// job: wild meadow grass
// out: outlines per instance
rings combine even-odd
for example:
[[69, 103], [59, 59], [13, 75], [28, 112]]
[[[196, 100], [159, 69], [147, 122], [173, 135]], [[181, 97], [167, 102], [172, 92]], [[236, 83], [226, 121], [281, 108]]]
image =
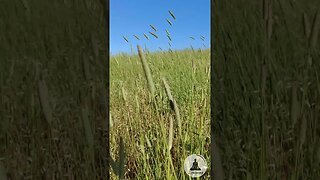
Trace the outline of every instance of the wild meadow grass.
[[[127, 179], [189, 179], [188, 175], [184, 172], [183, 164], [186, 157], [192, 154], [202, 154], [206, 159], [210, 170], [210, 96], [210, 50], [182, 50], [184, 51], [160, 52], [143, 52], [153, 80], [154, 88], [148, 84], [150, 77], [145, 75], [144, 68], [145, 64], [141, 61], [138, 55], [121, 54], [110, 57], [110, 110], [112, 126], [110, 130], [110, 143], [112, 159], [120, 164], [119, 157], [119, 152], [120, 138], [123, 139], [123, 143], [125, 155], [125, 168], [124, 174]], [[116, 168], [112, 171], [112, 178], [116, 179]], [[205, 178], [209, 178], [209, 170], [205, 176]], [[179, 119], [182, 122], [179, 128]]]
[[107, 124], [107, 77], [108, 73], [107, 64], [108, 51], [106, 16], [109, 12], [104, 12], [102, 6], [99, 1], [88, 1], [84, 2], [67, 0], [63, 1], [49, 1], [28, 0], [15, 1], [2, 1], [0, 8], [0, 124], [0, 179], [105, 179], [107, 174], [106, 159], [108, 150], [107, 137], [108, 133]]
[[214, 127], [213, 132], [220, 149], [224, 173], [226, 178], [231, 179], [318, 179], [320, 175], [320, 128], [319, 124], [320, 100], [320, 87], [319, 74], [320, 70], [319, 51], [319, 16], [317, 12], [320, 3], [311, 1], [274, 1], [270, 0], [258, 1], [241, 0], [243, 1], [214, 1], [212, 15], [212, 35], [214, 44], [212, 53], [213, 61], [213, 90]]

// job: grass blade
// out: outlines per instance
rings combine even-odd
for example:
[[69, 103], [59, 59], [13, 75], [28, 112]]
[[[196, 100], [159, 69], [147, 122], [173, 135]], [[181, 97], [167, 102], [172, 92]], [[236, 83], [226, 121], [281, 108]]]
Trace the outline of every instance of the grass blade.
[[0, 179], [3, 180], [7, 180], [6, 170], [5, 169], [2, 162], [0, 162]]
[[110, 159], [110, 164], [114, 172], [119, 178], [119, 180], [120, 180], [124, 179], [125, 173], [125, 165], [126, 159], [125, 148], [123, 140], [122, 136], [121, 138], [120, 136], [119, 153], [119, 159], [117, 163], [111, 156]]
[[169, 133], [168, 146], [168, 150], [170, 153], [171, 147], [172, 149], [173, 137], [173, 120], [171, 116], [169, 117], [170, 121]]
[[295, 83], [292, 88], [291, 101], [291, 119], [293, 126], [295, 125], [299, 116], [299, 111], [300, 107], [299, 109], [298, 94], [298, 85]]
[[318, 37], [320, 22], [319, 23], [320, 19], [320, 16], [318, 12], [315, 15], [312, 28], [310, 36], [310, 47], [313, 48], [315, 47], [318, 39]]
[[119, 156], [119, 162], [118, 166], [119, 170], [118, 168], [119, 172], [119, 179], [124, 179], [125, 171], [125, 149], [123, 139], [124, 138], [120, 137], [120, 141]]
[[217, 179], [222, 180], [224, 179], [224, 175], [222, 163], [221, 158], [219, 153], [219, 149], [214, 138], [213, 138], [211, 142], [212, 142], [211, 145], [212, 156], [212, 160], [214, 167], [211, 169], [213, 169], [213, 173], [214, 175], [213, 179]]
[[86, 108], [82, 108], [81, 111], [82, 121], [85, 133], [86, 141], [87, 139], [88, 146], [93, 154], [94, 140], [93, 135], [89, 119], [89, 113], [87, 108], [85, 107]]
[[46, 83], [42, 78], [38, 83], [38, 88], [40, 100], [43, 112], [45, 117], [48, 124], [51, 125], [52, 119], [52, 110], [49, 99], [48, 89]]
[[162, 80], [165, 87], [166, 92], [169, 99], [170, 105], [170, 107], [175, 113], [178, 124], [179, 132], [180, 138], [182, 133], [181, 130], [181, 123], [180, 114], [177, 102], [175, 100], [173, 97], [171, 92], [170, 87], [167, 82], [165, 78], [163, 76]]
[[311, 31], [310, 27], [310, 23], [308, 17], [306, 13], [303, 13], [303, 21], [304, 33], [307, 39], [309, 39]]

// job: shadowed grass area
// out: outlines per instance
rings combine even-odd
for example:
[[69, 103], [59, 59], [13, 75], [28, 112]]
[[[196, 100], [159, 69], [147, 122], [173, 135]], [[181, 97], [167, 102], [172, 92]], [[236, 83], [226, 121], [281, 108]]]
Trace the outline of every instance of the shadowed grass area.
[[[309, 1], [254, 1], [242, 0], [240, 1], [214, 1], [212, 18], [213, 38], [215, 43], [212, 54], [213, 58], [213, 72], [214, 100], [212, 104], [214, 108], [214, 132], [218, 144], [221, 150], [222, 160], [226, 178], [233, 179], [317, 179], [320, 175], [320, 128], [319, 124], [320, 100], [320, 87], [319, 74], [320, 70], [319, 51], [319, 40], [314, 34], [319, 30], [314, 24], [316, 12], [319, 6], [319, 2]], [[303, 12], [307, 15], [307, 23], [303, 23]]]
[[[209, 153], [210, 141], [210, 50], [185, 50], [183, 51], [161, 52], [145, 53], [146, 60], [151, 71], [151, 75], [155, 86], [155, 98], [149, 97], [148, 84], [144, 72], [143, 67], [138, 55], [120, 55], [112, 56], [110, 60], [110, 107], [111, 119], [113, 126], [110, 131], [111, 154], [114, 159], [119, 159], [118, 149], [119, 139], [121, 136], [124, 141], [126, 156], [125, 177], [133, 179], [190, 179], [184, 171], [184, 161], [186, 157], [192, 154], [200, 154], [205, 157], [210, 169], [210, 157]], [[179, 126], [175, 105], [179, 108], [179, 113], [181, 121], [181, 132], [179, 132]], [[209, 173], [204, 176], [209, 179]]]
[[107, 133], [107, 77], [108, 73], [107, 64], [107, 26], [102, 7], [99, 1], [66, 1], [16, 0], [12, 1], [1, 1], [0, 12], [0, 112], [0, 152], [1, 174], [6, 174], [9, 179], [102, 179], [106, 177]]

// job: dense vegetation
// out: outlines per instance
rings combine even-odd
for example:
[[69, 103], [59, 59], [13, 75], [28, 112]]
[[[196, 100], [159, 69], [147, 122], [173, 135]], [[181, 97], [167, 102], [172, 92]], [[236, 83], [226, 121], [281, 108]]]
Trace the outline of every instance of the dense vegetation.
[[213, 1], [212, 16], [213, 50], [212, 54], [213, 62], [213, 90], [214, 127], [213, 132], [221, 153], [225, 177], [231, 179], [317, 179], [320, 175], [320, 127], [319, 123], [320, 99], [320, 85], [319, 76], [320, 68], [318, 35], [320, 22], [320, 17], [317, 13], [319, 2], [309, 1], [275, 1], [271, 0], [257, 1], [239, 0], [241, 1]]
[[11, 1], [1, 1], [0, 10], [0, 128], [0, 180], [7, 175], [8, 179], [103, 179], [107, 176], [106, 159], [108, 150], [107, 137], [108, 133], [107, 124], [107, 83], [108, 72], [107, 65], [108, 49], [106, 16], [108, 12], [104, 10], [102, 4], [98, 1], [76, 1], [66, 0], [62, 1], [18, 0]]
[[[121, 163], [126, 167], [125, 172], [126, 178], [137, 179], [190, 179], [184, 171], [184, 161], [186, 157], [192, 154], [200, 154], [205, 157], [210, 169], [210, 156], [209, 152], [210, 144], [210, 50], [190, 50], [181, 51], [155, 52], [151, 53], [145, 52], [146, 60], [150, 68], [155, 88], [155, 98], [153, 99], [148, 90], [148, 84], [141, 61], [138, 55], [126, 55], [122, 54], [111, 57], [110, 62], [110, 110], [112, 127], [110, 130], [111, 134], [110, 138], [112, 157], [119, 160], [117, 165], [121, 164], [120, 159], [126, 154], [126, 164]], [[163, 77], [170, 90], [169, 90], [179, 109], [180, 116], [176, 114], [174, 109], [170, 103], [170, 98], [163, 82]], [[120, 138], [122, 138], [125, 154], [118, 149]], [[209, 173], [207, 173], [205, 178], [209, 178]]]

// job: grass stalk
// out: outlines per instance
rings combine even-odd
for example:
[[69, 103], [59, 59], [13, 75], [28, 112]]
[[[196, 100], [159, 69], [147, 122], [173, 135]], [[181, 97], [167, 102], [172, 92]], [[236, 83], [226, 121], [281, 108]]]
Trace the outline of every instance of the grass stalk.
[[178, 123], [178, 127], [180, 138], [182, 137], [181, 134], [182, 136], [181, 125], [182, 127], [181, 121], [179, 108], [177, 103], [173, 97], [171, 92], [170, 87], [167, 82], [165, 78], [163, 76], [162, 80], [165, 87], [166, 92], [169, 99], [171, 110], [173, 110], [175, 112], [175, 116]]
[[146, 59], [140, 46], [138, 44], [137, 48], [138, 46], [138, 51], [140, 59], [141, 60], [144, 71], [148, 86], [148, 88], [150, 92], [152, 97], [154, 97], [155, 93], [155, 87], [152, 77], [150, 69]]
[[44, 79], [40, 79], [38, 83], [38, 88], [39, 96], [42, 108], [42, 110], [44, 114], [46, 120], [49, 126], [51, 125], [53, 116], [52, 109], [49, 98], [49, 94], [47, 85]]

